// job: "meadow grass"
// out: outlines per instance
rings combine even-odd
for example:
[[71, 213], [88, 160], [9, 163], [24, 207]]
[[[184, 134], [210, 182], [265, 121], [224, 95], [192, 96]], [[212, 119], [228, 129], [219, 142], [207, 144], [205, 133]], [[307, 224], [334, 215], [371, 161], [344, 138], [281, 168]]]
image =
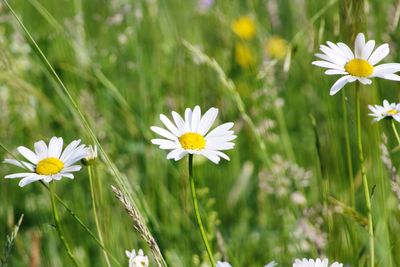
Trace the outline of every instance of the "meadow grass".
[[[227, 152], [231, 159], [216, 165], [199, 157], [194, 157], [194, 174], [202, 219], [215, 259], [226, 259], [234, 266], [262, 266], [274, 259], [281, 266], [290, 266], [294, 258], [323, 256], [353, 266], [370, 266], [371, 257], [368, 229], [368, 214], [357, 145], [356, 97], [354, 84], [349, 84], [335, 96], [329, 96], [329, 89], [335, 80], [311, 64], [320, 45], [327, 41], [353, 43], [354, 35], [360, 30], [379, 43], [388, 42], [392, 50], [386, 62], [398, 62], [398, 25], [400, 6], [396, 1], [367, 0], [361, 12], [350, 0], [325, 1], [275, 0], [217, 1], [208, 9], [200, 9], [197, 1], [163, 0], [124, 1], [76, 0], [15, 0], [9, 2], [26, 29], [26, 33], [2, 0], [0, 7], [0, 143], [12, 152], [20, 145], [30, 147], [39, 139], [49, 140], [50, 136], [61, 136], [68, 142], [81, 137], [86, 144], [99, 145], [100, 158], [94, 166], [77, 173], [74, 180], [64, 179], [56, 183], [56, 194], [82, 222], [78, 223], [62, 203], [56, 201], [64, 235], [79, 266], [128, 266], [125, 250], [144, 248], [152, 266], [156, 266], [149, 241], [154, 239], [167, 264], [174, 267], [207, 266], [208, 258], [198, 230], [192, 205], [186, 158], [178, 162], [166, 160], [166, 153], [149, 142], [155, 135], [148, 127], [160, 124], [158, 116], [200, 105], [203, 111], [216, 106], [220, 111], [218, 122], [235, 121], [236, 147]], [[372, 124], [367, 104], [381, 104], [383, 99], [398, 102], [397, 82], [375, 79], [372, 85], [360, 87], [360, 114], [365, 168], [372, 208], [375, 265], [385, 267], [400, 266], [399, 219], [400, 202], [396, 168], [400, 161], [397, 139], [393, 129], [399, 126], [387, 120]], [[57, 235], [49, 192], [39, 182], [20, 188], [15, 180], [0, 179], [0, 236], [4, 237], [0, 245], [1, 265], [7, 256], [8, 266], [71, 266], [72, 262]], [[244, 15], [255, 21], [256, 33], [251, 40], [240, 39], [232, 32], [231, 23]], [[116, 185], [137, 212], [137, 220], [144, 228], [142, 233], [132, 226], [133, 221], [110, 187]], [[285, 57], [275, 58], [265, 52], [266, 41], [277, 35], [286, 40]], [[252, 58], [238, 60], [236, 51], [238, 43], [248, 48]], [[16, 238], [11, 244], [6, 237], [12, 235], [22, 213], [24, 216]], [[1, 163], [0, 176], [15, 172], [14, 167]], [[2, 158], [10, 155], [1, 149]]]

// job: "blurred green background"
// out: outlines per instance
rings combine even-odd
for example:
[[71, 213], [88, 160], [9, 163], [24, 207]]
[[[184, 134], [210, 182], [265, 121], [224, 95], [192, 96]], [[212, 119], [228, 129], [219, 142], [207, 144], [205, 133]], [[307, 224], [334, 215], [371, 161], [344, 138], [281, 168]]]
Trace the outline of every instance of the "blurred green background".
[[[161, 125], [159, 114], [169, 115], [172, 110], [182, 113], [186, 107], [201, 106], [203, 112], [212, 107], [220, 108], [219, 122], [234, 121], [237, 136], [235, 149], [227, 152], [231, 159], [216, 165], [200, 158], [196, 158], [195, 173], [202, 215], [217, 259], [226, 259], [234, 266], [261, 266], [275, 259], [281, 266], [289, 266], [294, 258], [323, 256], [354, 266], [366, 266], [368, 261], [368, 232], [361, 223], [366, 215], [355, 137], [354, 84], [349, 84], [337, 95], [329, 97], [329, 88], [337, 78], [323, 75], [323, 70], [311, 65], [320, 44], [327, 41], [352, 43], [352, 12], [349, 1], [291, 0], [196, 1], [164, 0], [14, 0], [10, 3], [67, 87], [107, 153], [129, 182], [132, 194], [139, 200], [142, 213], [168, 264], [175, 267], [207, 266], [207, 257], [197, 229], [190, 197], [186, 158], [178, 162], [166, 160], [166, 153], [149, 142], [155, 135], [148, 129], [152, 125]], [[0, 142], [11, 151], [22, 145], [32, 148], [35, 141], [42, 139], [48, 142], [52, 136], [62, 136], [66, 142], [81, 138], [88, 145], [91, 141], [69, 100], [26, 40], [20, 26], [4, 4], [0, 4]], [[392, 191], [396, 188], [397, 175], [388, 171], [388, 158], [397, 167], [400, 157], [389, 120], [372, 125], [367, 104], [380, 104], [384, 98], [394, 103], [400, 99], [396, 82], [375, 79], [372, 86], [362, 88], [362, 122], [367, 171], [373, 193], [372, 201], [378, 266], [400, 266], [399, 219], [399, 200]], [[5, 246], [7, 237], [23, 212], [25, 216], [8, 262], [8, 266], [72, 266], [54, 228], [49, 194], [38, 182], [20, 189], [16, 180], [0, 179], [0, 220], [1, 252]], [[124, 250], [143, 248], [155, 266], [148, 247], [134, 230], [130, 219], [110, 189], [117, 180], [102, 161], [95, 166], [96, 177], [94, 185], [101, 229], [106, 247], [123, 265], [128, 266]], [[369, 39], [389, 43], [391, 51], [385, 62], [399, 62], [399, 2], [394, 0], [372, 0], [365, 3], [365, 32]], [[83, 168], [72, 180], [64, 179], [57, 183], [57, 193], [95, 233], [96, 227], [93, 216], [87, 170]], [[107, 266], [101, 249], [60, 205], [61, 218], [66, 235], [81, 266]], [[241, 37], [234, 26], [240, 18], [245, 31], [253, 29], [255, 34]], [[345, 130], [346, 119], [349, 127], [351, 171], [346, 151]], [[19, 171], [12, 166], [1, 164], [0, 176]], [[204, 60], [204, 54], [215, 59], [221, 69]], [[381, 158], [383, 146], [389, 150], [384, 162]], [[1, 150], [2, 159], [8, 154]]]

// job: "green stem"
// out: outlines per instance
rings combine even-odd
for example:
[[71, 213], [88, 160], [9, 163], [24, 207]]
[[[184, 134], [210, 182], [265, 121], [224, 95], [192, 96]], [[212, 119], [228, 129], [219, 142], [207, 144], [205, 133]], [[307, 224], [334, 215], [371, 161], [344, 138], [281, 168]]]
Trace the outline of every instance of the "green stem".
[[59, 236], [59, 237], [63, 244], [66, 250], [68, 255], [75, 266], [79, 267], [79, 265], [76, 260], [65, 238], [61, 227], [61, 223], [60, 220], [55, 201], [54, 188], [54, 182], [52, 182], [49, 187], [50, 191], [51, 200], [53, 215], [56, 225], [57, 232]]
[[343, 89], [342, 96], [342, 107], [344, 122], [343, 120], [344, 125], [345, 139], [346, 151], [347, 165], [350, 187], [351, 203], [351, 207], [355, 208], [355, 198], [354, 179], [353, 170], [352, 157], [350, 143], [350, 139], [348, 123], [348, 113], [346, 103], [346, 96], [344, 91]]
[[370, 259], [371, 267], [374, 267], [375, 258], [374, 249], [374, 235], [372, 215], [371, 201], [370, 196], [368, 182], [365, 169], [364, 161], [364, 157], [362, 144], [361, 127], [360, 104], [360, 92], [359, 94], [360, 87], [360, 83], [356, 80], [356, 109], [357, 131], [357, 138], [359, 158], [362, 178], [365, 197], [366, 204], [368, 215], [368, 225], [369, 239]]
[[400, 145], [400, 137], [395, 125], [394, 121], [392, 118], [392, 122], [391, 125], [392, 123], [392, 128], [393, 130], [399, 145]]
[[100, 226], [97, 214], [97, 210], [96, 205], [94, 188], [93, 181], [93, 175], [94, 177], [93, 171], [94, 171], [92, 166], [89, 165], [88, 168], [89, 180], [91, 193], [91, 197], [93, 212], [94, 217], [99, 240], [102, 248], [106, 263], [108, 267], [111, 267], [110, 261], [106, 251], [104, 248], [105, 247], [104, 244], [103, 237], [100, 228]]
[[189, 153], [189, 162], [188, 160], [189, 166], [189, 175], [191, 191], [192, 199], [196, 217], [198, 225], [204, 245], [205, 245], [212, 267], [216, 266], [211, 249], [209, 245], [207, 240], [207, 236], [203, 226], [198, 206], [198, 202], [196, 194], [195, 184], [193, 174], [193, 155]]

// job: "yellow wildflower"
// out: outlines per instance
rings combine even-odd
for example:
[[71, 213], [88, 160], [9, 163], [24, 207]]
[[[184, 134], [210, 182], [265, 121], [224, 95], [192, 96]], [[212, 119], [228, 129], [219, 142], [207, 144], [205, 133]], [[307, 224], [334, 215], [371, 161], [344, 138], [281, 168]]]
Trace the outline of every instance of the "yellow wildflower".
[[284, 59], [288, 51], [288, 46], [287, 41], [282, 38], [279, 36], [272, 36], [266, 41], [265, 46], [265, 50], [266, 54], [272, 58], [280, 60]]
[[236, 44], [235, 49], [235, 59], [238, 64], [242, 67], [244, 68], [248, 68], [255, 63], [255, 61], [252, 53], [250, 49], [247, 45], [239, 43], [240, 44]]
[[248, 40], [252, 39], [255, 35], [256, 31], [255, 23], [253, 19], [251, 17], [247, 16], [242, 16], [233, 22], [231, 26], [234, 33], [239, 37], [243, 39]]

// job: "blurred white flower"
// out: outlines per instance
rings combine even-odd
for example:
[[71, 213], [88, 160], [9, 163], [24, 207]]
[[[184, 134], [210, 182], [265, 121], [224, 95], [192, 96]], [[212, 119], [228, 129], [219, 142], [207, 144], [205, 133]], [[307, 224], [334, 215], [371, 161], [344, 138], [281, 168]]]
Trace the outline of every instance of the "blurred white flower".
[[124, 45], [128, 42], [128, 38], [127, 35], [123, 34], [119, 34], [117, 38], [119, 43], [119, 44]]
[[209, 132], [218, 114], [218, 109], [214, 108], [210, 108], [202, 117], [199, 105], [192, 109], [188, 108], [185, 111], [185, 120], [177, 112], [173, 111], [172, 114], [175, 124], [174, 124], [164, 115], [160, 114], [160, 119], [167, 129], [162, 128], [155, 126], [150, 127], [152, 131], [163, 137], [163, 139], [152, 139], [151, 142], [161, 148], [159, 149], [172, 150], [167, 156], [167, 159], [173, 159], [177, 161], [181, 159], [187, 154], [202, 155], [218, 165], [221, 157], [229, 161], [229, 157], [220, 150], [228, 150], [234, 148], [234, 142], [229, 142], [236, 138], [231, 129], [234, 124], [230, 122], [220, 125]]
[[274, 261], [271, 262], [264, 266], [265, 267], [273, 267], [277, 265], [279, 265]]
[[232, 267], [232, 265], [227, 262], [225, 262], [217, 261], [217, 267]]
[[304, 195], [300, 192], [296, 191], [297, 192], [293, 192], [290, 196], [292, 202], [297, 205], [302, 205], [306, 204], [306, 199]]
[[[295, 259], [294, 264], [293, 262], [293, 267], [328, 267], [328, 259], [324, 259], [322, 260], [318, 258], [316, 260], [312, 259], [305, 259], [299, 260], [301, 259]], [[344, 265], [335, 261], [334, 263], [329, 266], [332, 267], [341, 267]]]
[[125, 251], [126, 255], [129, 259], [129, 267], [148, 267], [149, 265], [149, 260], [147, 256], [145, 256], [142, 249], [139, 249], [138, 253], [136, 255], [136, 251], [134, 249], [131, 251]]
[[312, 62], [313, 65], [329, 69], [324, 74], [331, 75], [345, 75], [334, 83], [330, 90], [330, 95], [334, 95], [347, 84], [357, 80], [364, 84], [370, 84], [373, 82], [369, 79], [376, 77], [389, 80], [400, 81], [400, 76], [393, 73], [400, 71], [400, 63], [388, 63], [375, 66], [378, 63], [389, 54], [389, 44], [382, 44], [374, 50], [375, 46], [375, 41], [373, 40], [365, 41], [365, 37], [363, 33], [359, 33], [356, 38], [355, 42], [354, 53], [352, 51], [347, 45], [341, 42], [336, 44], [328, 41], [327, 45], [321, 45], [320, 49], [324, 54], [318, 53], [314, 55], [322, 60]]
[[72, 142], [63, 150], [63, 139], [60, 137], [52, 137], [47, 147], [46, 143], [42, 140], [38, 141], [34, 145], [35, 152], [23, 146], [17, 148], [18, 152], [30, 162], [21, 161], [14, 159], [5, 159], [3, 163], [8, 163], [25, 169], [30, 172], [18, 173], [5, 176], [5, 178], [11, 179], [16, 178], [24, 178], [19, 182], [19, 186], [23, 187], [24, 186], [35, 181], [41, 180], [47, 183], [53, 180], [60, 180], [63, 176], [72, 179], [75, 177], [72, 173], [80, 170], [81, 166], [73, 164], [87, 156], [87, 148], [84, 144], [80, 145], [81, 140], [76, 140]]
[[[312, 172], [303, 168], [279, 155], [272, 155], [272, 166], [268, 169], [262, 169], [259, 174], [259, 186], [262, 190], [271, 195], [274, 195], [275, 197], [284, 198], [290, 195], [290, 189], [295, 188], [299, 191], [305, 188], [309, 187], [311, 176], [312, 178]], [[299, 198], [294, 199], [299, 201]]]
[[398, 104], [394, 103], [390, 103], [386, 100], [383, 101], [383, 106], [377, 105], [373, 105], [375, 106], [370, 105], [368, 106], [372, 113], [370, 113], [367, 115], [374, 117], [373, 121], [379, 121], [385, 118], [392, 118], [399, 122], [400, 122], [400, 103]]

